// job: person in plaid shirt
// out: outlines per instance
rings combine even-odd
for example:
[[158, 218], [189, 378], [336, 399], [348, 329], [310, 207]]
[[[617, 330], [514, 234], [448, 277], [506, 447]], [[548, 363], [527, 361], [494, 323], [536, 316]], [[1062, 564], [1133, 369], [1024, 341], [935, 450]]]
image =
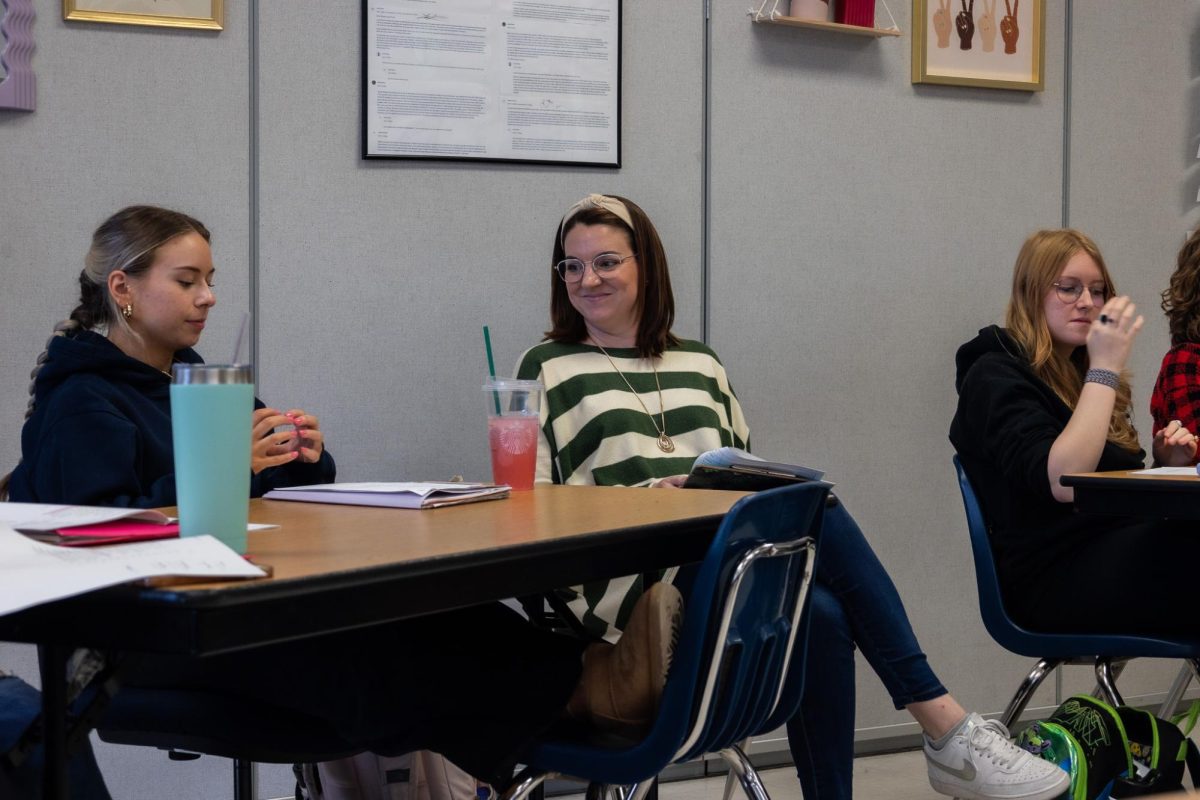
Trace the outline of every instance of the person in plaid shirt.
[[[1177, 267], [1170, 280], [1169, 286], [1162, 294], [1162, 308], [1168, 317], [1172, 346], [1164, 357], [1151, 398], [1151, 410], [1154, 434], [1176, 421], [1186, 428], [1195, 432], [1200, 421], [1200, 230], [1191, 235], [1178, 254]], [[1200, 461], [1200, 452], [1191, 463]]]

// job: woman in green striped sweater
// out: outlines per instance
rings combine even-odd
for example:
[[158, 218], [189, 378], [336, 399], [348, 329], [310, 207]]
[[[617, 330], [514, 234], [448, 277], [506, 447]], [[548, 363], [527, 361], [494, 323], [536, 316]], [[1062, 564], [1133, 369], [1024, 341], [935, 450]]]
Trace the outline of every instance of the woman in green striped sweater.
[[[723, 446], [748, 448], [749, 430], [720, 360], [708, 346], [673, 335], [674, 306], [665, 252], [652, 222], [636, 204], [618, 196], [590, 195], [567, 210], [556, 231], [551, 282], [551, 328], [544, 341], [521, 356], [517, 377], [542, 380], [546, 390], [538, 452], [537, 481], [565, 484], [679, 487], [698, 454]], [[801, 711], [788, 725], [789, 740], [806, 800], [850, 797], [853, 750], [854, 693], [853, 649], [857, 644], [885, 685], [898, 709], [906, 708], [922, 726], [931, 785], [941, 793], [974, 799], [1047, 800], [1065, 791], [1070, 779], [1056, 765], [1037, 760], [1010, 743], [1002, 725], [965, 712], [935, 677], [916, 640], [895, 587], [848, 512], [841, 504], [826, 511], [810, 609], [807, 685]], [[642, 589], [640, 576], [562, 590], [565, 601], [584, 627], [596, 636], [615, 640]]]

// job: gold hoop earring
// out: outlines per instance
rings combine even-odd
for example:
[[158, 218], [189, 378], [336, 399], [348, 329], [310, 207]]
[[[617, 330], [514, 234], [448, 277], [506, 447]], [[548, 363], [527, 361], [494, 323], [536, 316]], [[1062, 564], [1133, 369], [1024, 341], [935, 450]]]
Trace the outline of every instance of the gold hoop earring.
[[122, 309], [122, 313], [125, 319], [130, 319], [133, 315], [133, 307], [131, 303], [127, 303]]

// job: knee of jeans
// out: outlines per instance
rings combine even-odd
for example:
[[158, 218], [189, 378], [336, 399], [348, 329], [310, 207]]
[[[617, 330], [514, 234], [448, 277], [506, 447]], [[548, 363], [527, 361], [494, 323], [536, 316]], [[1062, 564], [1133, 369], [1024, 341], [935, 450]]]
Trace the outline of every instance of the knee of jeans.
[[809, 618], [809, 647], [840, 647], [852, 650], [854, 646], [853, 634], [848, 616], [841, 602], [830, 589], [819, 583], [814, 583], [810, 590], [806, 612]]

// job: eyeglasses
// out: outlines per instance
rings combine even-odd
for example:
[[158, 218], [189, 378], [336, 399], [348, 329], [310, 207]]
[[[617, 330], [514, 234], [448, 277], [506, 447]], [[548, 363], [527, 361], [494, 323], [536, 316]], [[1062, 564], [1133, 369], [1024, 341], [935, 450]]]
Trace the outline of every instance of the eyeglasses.
[[576, 283], [581, 282], [585, 274], [587, 266], [590, 265], [597, 278], [604, 279], [615, 271], [622, 264], [629, 259], [636, 258], [636, 253], [623, 257], [613, 253], [603, 253], [586, 262], [576, 258], [563, 259], [555, 265], [555, 269], [561, 279], [567, 283]]
[[1104, 305], [1108, 298], [1109, 292], [1108, 287], [1104, 284], [1098, 284], [1086, 287], [1081, 283], [1068, 282], [1064, 283], [1054, 283], [1058, 298], [1064, 303], [1068, 304], [1077, 302], [1085, 289], [1088, 291], [1092, 304], [1098, 307]]

